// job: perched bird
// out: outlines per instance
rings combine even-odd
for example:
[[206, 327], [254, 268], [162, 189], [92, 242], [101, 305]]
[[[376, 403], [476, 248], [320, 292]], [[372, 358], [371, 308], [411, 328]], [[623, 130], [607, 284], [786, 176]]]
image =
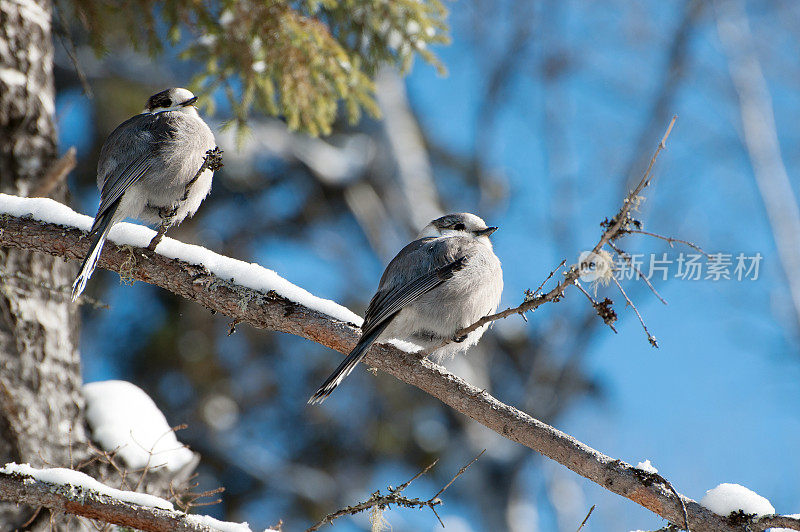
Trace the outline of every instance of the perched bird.
[[214, 166], [205, 162], [207, 151], [215, 149], [215, 138], [209, 127], [199, 115], [194, 103], [198, 100], [188, 89], [171, 87], [150, 97], [143, 112], [123, 122], [108, 136], [100, 152], [97, 169], [97, 183], [101, 193], [101, 201], [89, 235], [94, 239], [71, 290], [73, 302], [82, 293], [95, 268], [108, 233], [114, 224], [130, 216], [146, 223], [159, 225], [159, 233], [150, 245], [153, 249], [167, 229], [195, 213], [210, 190]]
[[362, 336], [352, 351], [309, 400], [309, 405], [323, 402], [363, 358], [371, 345], [376, 341], [399, 339], [415, 344], [439, 358], [452, 355], [477, 343], [488, 326], [483, 326], [460, 338], [454, 337], [457, 332], [496, 310], [500, 300], [503, 284], [501, 264], [494, 252], [489, 237], [498, 227], [488, 227], [482, 219], [470, 213], [456, 213], [437, 218], [423, 229], [418, 238], [402, 249], [386, 268], [376, 293], [371, 300], [362, 325]]

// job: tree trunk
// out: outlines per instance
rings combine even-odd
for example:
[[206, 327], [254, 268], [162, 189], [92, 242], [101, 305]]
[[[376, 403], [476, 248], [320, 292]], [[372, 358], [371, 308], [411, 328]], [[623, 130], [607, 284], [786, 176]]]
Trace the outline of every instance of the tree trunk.
[[[48, 287], [68, 286], [75, 273], [74, 265], [50, 256], [0, 247], [0, 462], [28, 462], [34, 465], [70, 466], [71, 457], [78, 461], [87, 455], [82, 408], [80, 360], [78, 350], [78, 311], [64, 292], [57, 292]], [[56, 134], [54, 121], [53, 44], [51, 34], [52, 5], [49, 0], [0, 1], [0, 192], [25, 196], [36, 187], [56, 157]], [[34, 509], [6, 504], [0, 506], [0, 522], [4, 531], [19, 526], [32, 516]], [[50, 195], [60, 201], [66, 200], [66, 185], [62, 181]]]

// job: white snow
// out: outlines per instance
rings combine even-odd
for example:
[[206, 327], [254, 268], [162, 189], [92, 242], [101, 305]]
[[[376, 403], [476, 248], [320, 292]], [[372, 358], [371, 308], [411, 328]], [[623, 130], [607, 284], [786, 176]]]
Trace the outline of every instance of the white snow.
[[745, 487], [738, 484], [724, 483], [706, 492], [705, 496], [699, 501], [700, 504], [718, 515], [727, 516], [731, 513], [740, 510], [747, 514], [754, 514], [758, 517], [775, 513], [775, 509], [770, 502], [770, 501]]
[[395, 339], [388, 339], [385, 343], [389, 344], [403, 351], [410, 353], [417, 353], [423, 350], [423, 347], [406, 340], [399, 339], [393, 338]]
[[[159, 497], [143, 493], [119, 490], [106, 485], [81, 472], [70, 469], [60, 468], [38, 469], [26, 464], [7, 463], [0, 471], [4, 474], [19, 474], [47, 484], [63, 486], [70, 489], [69, 497], [74, 498], [82, 498], [88, 495], [78, 490], [91, 490], [99, 494], [107, 496], [123, 502], [170, 511], [175, 511], [172, 503]], [[184, 519], [189, 522], [206, 526], [221, 532], [253, 532], [247, 523], [237, 523], [220, 521], [209, 516], [201, 515], [186, 515]], [[264, 532], [277, 532], [272, 529], [268, 529]]]
[[655, 474], [659, 472], [651, 463], [649, 459], [647, 459], [643, 462], [639, 462], [636, 467], [636, 468], [644, 471], [648, 473]]
[[[28, 464], [7, 463], [0, 471], [0, 473], [24, 475], [45, 483], [92, 490], [100, 494], [122, 501], [143, 506], [152, 507], [168, 510], [174, 510], [172, 503], [161, 498], [149, 494], [118, 490], [101, 483], [95, 479], [81, 472], [70, 469], [60, 468], [38, 469], [32, 467]], [[75, 492], [76, 496], [82, 495]]]
[[86, 416], [92, 431], [92, 438], [106, 451], [117, 451], [117, 455], [130, 467], [135, 469], [162, 466], [173, 472], [179, 470], [194, 460], [194, 453], [181, 444], [162, 413], [150, 397], [142, 390], [133, 384], [123, 381], [112, 380], [86, 384], [82, 387], [86, 402]]
[[252, 532], [252, 531], [247, 522], [242, 523], [224, 522], [205, 515], [194, 515], [188, 515], [185, 520], [192, 523], [204, 525], [221, 532]]
[[[346, 308], [332, 301], [318, 297], [280, 277], [277, 273], [254, 263], [249, 263], [221, 255], [200, 246], [187, 244], [165, 237], [157, 247], [157, 252], [163, 256], [203, 266], [222, 279], [231, 280], [242, 286], [264, 292], [273, 291], [288, 299], [342, 321], [360, 325], [363, 319]], [[7, 213], [19, 217], [29, 215], [34, 219], [45, 222], [74, 227], [87, 231], [91, 228], [92, 218], [75, 212], [67, 206], [47, 198], [24, 198], [0, 193], [0, 213]], [[156, 232], [142, 225], [121, 222], [115, 225], [110, 232], [108, 240], [118, 244], [126, 244], [138, 247], [146, 247]]]

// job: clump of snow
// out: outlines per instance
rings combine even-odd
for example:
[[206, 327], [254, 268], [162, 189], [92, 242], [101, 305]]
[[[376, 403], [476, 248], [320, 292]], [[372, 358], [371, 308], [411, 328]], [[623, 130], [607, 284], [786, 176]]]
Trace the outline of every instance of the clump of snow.
[[221, 532], [252, 532], [252, 531], [247, 522], [241, 523], [226, 522], [220, 521], [212, 517], [205, 515], [193, 515], [195, 514], [186, 516], [185, 520], [194, 524], [203, 525]]
[[638, 463], [636, 467], [637, 469], [653, 474], [657, 474], [658, 470], [652, 465], [649, 459]]
[[423, 350], [423, 347], [409, 341], [393, 338], [395, 339], [388, 339], [385, 343], [389, 344], [399, 349], [408, 353], [417, 353]]
[[25, 475], [41, 482], [69, 487], [75, 491], [75, 495], [82, 497], [86, 494], [79, 494], [77, 488], [91, 490], [118, 500], [142, 506], [153, 507], [168, 510], [174, 510], [172, 503], [163, 499], [149, 494], [118, 490], [101, 483], [95, 479], [81, 472], [70, 469], [60, 468], [36, 469], [27, 464], [7, 463], [0, 471], [0, 473]]
[[738, 484], [724, 483], [706, 492], [705, 496], [699, 501], [700, 504], [718, 515], [727, 516], [731, 513], [741, 510], [747, 514], [754, 514], [758, 517], [776, 513], [770, 501], [745, 487]]
[[[342, 321], [361, 325], [363, 319], [346, 308], [332, 301], [318, 297], [280, 277], [277, 273], [254, 263], [249, 263], [215, 253], [201, 246], [186, 244], [165, 236], [158, 246], [156, 252], [163, 256], [197, 265], [201, 265], [220, 278], [230, 280], [242, 286], [264, 292], [272, 291], [292, 301]], [[24, 198], [0, 193], [0, 213], [7, 213], [19, 217], [28, 216], [40, 221], [61, 225], [75, 227], [87, 231], [91, 228], [93, 218], [77, 213], [65, 205], [47, 198]], [[122, 222], [113, 226], [107, 239], [117, 244], [125, 244], [137, 247], [146, 247], [156, 233], [152, 229], [140, 225]]]
[[[247, 522], [242, 523], [238, 523], [221, 521], [209, 516], [192, 514], [186, 516], [185, 520], [190, 523], [202, 525], [209, 527], [220, 532], [252, 532], [252, 531]], [[264, 532], [279, 532], [278, 530], [270, 528], [265, 530]]]
[[117, 450], [117, 454], [129, 467], [137, 469], [148, 467], [164, 466], [171, 471], [178, 471], [194, 460], [194, 453], [181, 444], [162, 413], [150, 397], [138, 387], [128, 382], [112, 380], [85, 384], [82, 389], [86, 401], [86, 416], [92, 431], [92, 438], [106, 451]]

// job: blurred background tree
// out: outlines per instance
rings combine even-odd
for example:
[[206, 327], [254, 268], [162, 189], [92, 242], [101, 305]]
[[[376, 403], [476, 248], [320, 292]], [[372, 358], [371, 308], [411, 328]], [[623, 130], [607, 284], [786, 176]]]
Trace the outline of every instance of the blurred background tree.
[[[464, 0], [451, 6], [452, 46], [434, 49], [451, 73], [445, 79], [427, 46], [446, 42], [441, 5], [415, 2], [224, 2], [186, 12], [181, 3], [59, 3], [56, 79], [60, 150], [76, 145], [80, 164], [69, 180], [75, 208], [91, 215], [98, 205], [94, 168], [99, 148], [111, 128], [140, 109], [147, 96], [163, 87], [189, 85], [200, 90], [226, 158], [211, 195], [191, 223], [183, 223], [171, 236], [269, 267], [310, 291], [363, 312], [386, 261], [428, 221], [444, 211], [472, 211], [502, 228], [494, 238], [506, 275], [505, 305], [515, 304], [558, 263], [595, 243], [602, 218], [614, 209], [631, 181], [640, 174], [671, 113], [682, 117], [659, 164], [657, 187], [640, 213], [648, 228], [693, 240], [713, 252], [760, 254], [765, 256], [758, 281], [673, 281], [656, 283], [671, 305], [664, 307], [639, 283], [628, 288], [662, 347], [653, 352], [633, 316], [620, 309], [619, 335], [612, 334], [578, 296], [542, 308], [528, 319], [502, 321], [466, 356], [447, 365], [472, 383], [609, 453], [634, 463], [647, 457], [688, 495], [697, 498], [721, 481], [739, 482], [770, 498], [780, 512], [800, 510], [798, 440], [798, 320], [782, 263], [743, 138], [742, 102], [728, 72], [735, 49], [720, 38], [719, 21], [743, 16], [753, 39], [733, 42], [761, 65], [793, 194], [787, 198], [796, 208], [798, 115], [800, 8], [795, 2], [610, 2]], [[150, 285], [121, 286], [116, 275], [98, 272], [88, 294], [109, 304], [109, 310], [84, 307], [81, 343], [86, 381], [123, 377], [150, 392], [172, 423], [189, 423], [180, 438], [204, 456], [199, 470], [203, 488], [226, 486], [222, 504], [206, 508], [210, 514], [263, 527], [282, 517], [288, 530], [298, 529], [389, 484], [400, 482], [437, 457], [441, 461], [432, 474], [413, 485], [408, 495], [429, 495], [484, 447], [488, 452], [449, 490], [441, 512], [448, 530], [575, 530], [592, 504], [598, 505], [585, 530], [614, 530], [661, 526], [652, 515], [452, 412], [430, 397], [388, 377], [359, 370], [323, 408], [308, 408], [304, 401], [339, 360], [336, 354], [308, 341], [236, 325]], [[429, 513], [393, 510], [386, 515], [395, 531], [439, 528]], [[677, 255], [680, 250], [632, 238], [625, 251]], [[325, 75], [309, 79], [295, 61], [317, 61]], [[342, 531], [369, 526], [363, 516], [335, 523]], [[386, 62], [411, 70], [404, 82]], [[410, 63], [418, 51], [435, 66]], [[360, 108], [383, 118], [358, 118]], [[225, 46], [228, 60], [214, 59]]]

